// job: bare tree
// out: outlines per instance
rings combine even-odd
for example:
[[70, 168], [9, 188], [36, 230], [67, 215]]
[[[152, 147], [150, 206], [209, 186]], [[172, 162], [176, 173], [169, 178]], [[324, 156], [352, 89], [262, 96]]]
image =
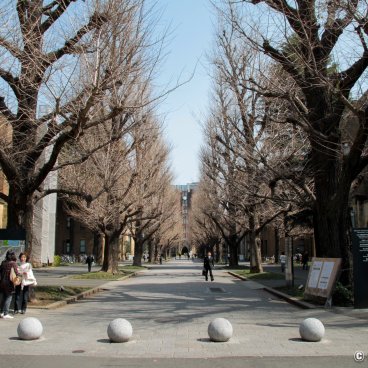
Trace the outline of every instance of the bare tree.
[[169, 217], [165, 223], [163, 228], [159, 231], [158, 239], [160, 248], [160, 252], [165, 255], [165, 259], [171, 255], [171, 251], [177, 244], [179, 240], [182, 233], [182, 220], [181, 216], [179, 202], [180, 204], [179, 197], [177, 191], [171, 188], [174, 202], [172, 204], [170, 211], [172, 211], [171, 217]]
[[231, 151], [234, 157], [236, 173], [231, 180], [232, 191], [241, 193], [240, 200], [237, 205], [243, 212], [248, 222], [247, 227], [247, 235], [250, 246], [251, 262], [251, 272], [262, 272], [262, 266], [260, 233], [266, 225], [272, 222], [275, 218], [289, 210], [287, 205], [282, 206], [280, 201], [271, 200], [270, 189], [264, 174], [264, 168], [260, 169], [261, 160], [265, 158], [267, 145], [262, 144], [269, 120], [269, 105], [265, 97], [252, 88], [255, 80], [259, 80], [263, 75], [262, 71], [263, 66], [253, 49], [237, 38], [232, 24], [226, 27], [226, 22], [218, 36], [217, 48], [213, 60], [217, 75], [216, 79], [219, 86], [223, 91], [223, 99], [227, 99], [230, 108], [221, 111], [233, 115], [225, 120], [228, 125], [228, 129], [232, 131], [233, 140], [223, 139], [221, 135], [216, 135], [217, 139], [224, 148]]
[[[66, 144], [79, 138], [89, 129], [107, 121], [114, 121], [115, 117], [125, 115], [125, 122], [137, 106], [147, 102], [138, 99], [148, 87], [152, 69], [159, 58], [150, 42], [150, 30], [143, 5], [145, 0], [90, 2], [68, 0], [47, 2], [41, 1], [7, 1], [1, 2], [0, 11], [1, 30], [0, 35], [0, 75], [2, 82], [0, 93], [0, 111], [6, 119], [6, 125], [11, 133], [11, 140], [1, 138], [0, 153], [0, 165], [9, 185], [9, 194], [1, 193], [1, 197], [8, 205], [8, 228], [26, 228], [29, 250], [32, 246], [31, 233], [35, 193], [41, 191], [45, 179], [54, 168], [61, 151]], [[150, 47], [150, 53], [145, 51]]]
[[210, 208], [213, 203], [208, 191], [208, 185], [210, 185], [210, 181], [207, 181], [205, 177], [203, 177], [192, 197], [192, 214], [190, 224], [190, 230], [192, 234], [192, 239], [198, 251], [204, 254], [209, 249], [214, 252], [216, 251], [217, 261], [227, 256], [227, 249], [225, 250], [226, 254], [224, 254], [224, 250], [221, 247], [221, 233], [215, 224], [206, 214], [210, 212]]
[[127, 126], [119, 141], [111, 139], [111, 135], [115, 134], [112, 128], [117, 125], [110, 123], [106, 123], [92, 129], [79, 141], [77, 146], [67, 147], [63, 153], [68, 161], [71, 155], [75, 157], [82, 152], [96, 146], [97, 142], [108, 142], [104, 147], [91, 154], [85, 162], [65, 167], [59, 170], [60, 176], [58, 192], [65, 205], [67, 213], [93, 231], [103, 235], [104, 242], [102, 271], [114, 273], [118, 271], [119, 238], [123, 232], [127, 230], [127, 222], [138, 213], [133, 211], [134, 200], [131, 193], [136, 175], [132, 161], [132, 157], [135, 141], [129, 140], [129, 130]]
[[[279, 91], [278, 96], [286, 101], [297, 117], [293, 122], [304, 130], [310, 142], [309, 164], [313, 171], [315, 201], [313, 205], [315, 238], [318, 256], [343, 257], [344, 267], [348, 267], [349, 251], [347, 237], [349, 194], [352, 182], [368, 163], [365, 147], [367, 139], [367, 111], [366, 94], [363, 81], [368, 62], [367, 31], [367, 3], [363, 1], [316, 1], [302, 0], [294, 2], [267, 0], [255, 1], [228, 1], [224, 11], [229, 21], [236, 27], [239, 36], [276, 63], [291, 77], [297, 86], [298, 90], [284, 90], [283, 85], [273, 86]], [[256, 27], [244, 14], [252, 14], [251, 7], [262, 5], [269, 16], [268, 29], [262, 28], [262, 23]], [[344, 125], [351, 127], [349, 136], [344, 133]], [[337, 68], [330, 68], [333, 61]], [[298, 98], [300, 90], [303, 98]]]
[[[180, 223], [180, 208], [177, 194], [174, 188], [170, 183], [172, 176], [166, 178], [170, 180], [170, 181], [167, 181], [160, 196], [160, 202], [161, 212], [160, 216], [156, 218], [151, 226], [151, 238], [149, 242], [152, 244], [150, 256], [150, 260], [157, 260], [159, 256], [165, 253], [165, 258], [173, 243], [179, 238], [180, 230], [177, 225]], [[148, 239], [146, 235], [144, 239]]]
[[132, 195], [135, 203], [133, 208], [137, 215], [133, 220], [129, 222], [130, 232], [134, 239], [135, 244], [134, 259], [133, 264], [140, 267], [145, 242], [151, 242], [153, 236], [160, 230], [160, 221], [165, 221], [167, 217], [170, 213], [165, 206], [166, 201], [171, 180], [171, 173], [168, 163], [168, 155], [169, 151], [162, 139], [161, 127], [153, 115], [147, 123], [136, 128], [132, 137], [139, 137], [139, 142], [135, 145], [134, 156], [134, 165], [136, 173], [136, 179], [133, 188]]
[[245, 216], [241, 210], [240, 203], [242, 202], [241, 193], [233, 184], [238, 173], [237, 168], [237, 162], [238, 158], [232, 149], [236, 139], [232, 125], [229, 120], [238, 118], [237, 111], [232, 106], [222, 85], [221, 80], [215, 86], [215, 94], [212, 105], [212, 110], [208, 118], [204, 129], [206, 142], [202, 150], [201, 158], [204, 188], [209, 198], [207, 202], [209, 206], [203, 209], [203, 213], [208, 217], [219, 230], [230, 254], [230, 265], [235, 267], [238, 263], [238, 248], [240, 243], [246, 235]]

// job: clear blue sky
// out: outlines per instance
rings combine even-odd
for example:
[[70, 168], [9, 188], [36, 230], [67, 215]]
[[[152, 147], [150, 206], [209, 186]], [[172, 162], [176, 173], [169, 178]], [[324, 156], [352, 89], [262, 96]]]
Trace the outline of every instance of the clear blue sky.
[[189, 82], [173, 92], [160, 107], [160, 112], [166, 115], [165, 121], [167, 141], [172, 145], [171, 162], [175, 177], [174, 184], [184, 184], [199, 180], [199, 150], [202, 143], [202, 132], [198, 121], [203, 119], [208, 101], [209, 89], [208, 62], [206, 55], [211, 49], [211, 45], [213, 38], [213, 14], [209, 0], [157, 0], [157, 6], [164, 12], [161, 21], [161, 25], [170, 25], [171, 31], [169, 42], [165, 50], [168, 54], [160, 71], [160, 83], [174, 82], [179, 78], [184, 81], [194, 72], [194, 76]]

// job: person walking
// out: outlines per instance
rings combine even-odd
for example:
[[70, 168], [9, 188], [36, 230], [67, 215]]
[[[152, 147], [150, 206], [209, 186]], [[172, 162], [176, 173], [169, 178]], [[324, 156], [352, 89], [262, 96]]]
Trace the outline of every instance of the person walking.
[[1, 279], [0, 284], [0, 294], [1, 298], [0, 311], [0, 318], [8, 319], [12, 319], [14, 317], [9, 314], [9, 310], [12, 298], [12, 294], [14, 293], [14, 286], [10, 276], [12, 269], [16, 275], [20, 276], [16, 262], [16, 256], [14, 252], [8, 251], [5, 257], [5, 260], [1, 263], [0, 268], [0, 275]]
[[284, 252], [282, 252], [279, 259], [280, 259], [281, 271], [284, 272], [285, 272], [286, 260], [286, 256]]
[[22, 276], [22, 280], [21, 284], [15, 287], [15, 301], [14, 314], [20, 313], [25, 315], [27, 307], [29, 294], [29, 289], [31, 285], [37, 285], [37, 283], [33, 273], [32, 266], [29, 262], [29, 256], [25, 253], [20, 253], [19, 257], [20, 263], [18, 269]]
[[211, 252], [208, 252], [206, 256], [204, 258], [204, 264], [203, 264], [205, 280], [208, 281], [208, 272], [210, 275], [211, 281], [214, 281], [213, 272], [212, 274], [212, 269], [214, 266], [214, 260], [212, 256], [211, 257]]
[[92, 255], [88, 255], [86, 259], [86, 262], [88, 266], [88, 272], [91, 272], [91, 267], [94, 261], [94, 257]]
[[302, 257], [302, 269], [304, 270], [308, 270], [308, 267], [309, 255], [308, 251], [304, 251]]

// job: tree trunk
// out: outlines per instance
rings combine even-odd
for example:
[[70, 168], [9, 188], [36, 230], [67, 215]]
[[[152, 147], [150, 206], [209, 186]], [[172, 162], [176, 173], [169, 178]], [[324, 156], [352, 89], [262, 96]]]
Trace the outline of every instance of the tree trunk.
[[253, 273], [262, 273], [263, 271], [262, 263], [261, 248], [261, 241], [254, 231], [253, 230], [250, 234], [249, 238], [251, 251], [250, 268], [250, 272]]
[[251, 252], [250, 265], [250, 272], [253, 273], [259, 273], [263, 272], [261, 251], [260, 242], [259, 236], [257, 235], [256, 228], [256, 224], [254, 212], [255, 212], [254, 209], [250, 211], [249, 218], [249, 229], [250, 231], [249, 236], [249, 240]]
[[156, 242], [153, 248], [154, 248], [154, 259], [158, 261], [159, 261], [159, 253], [161, 254], [159, 245]]
[[94, 232], [94, 236], [93, 253], [96, 259], [96, 263], [101, 264], [102, 264], [103, 260], [103, 239], [102, 234], [98, 232]]
[[279, 234], [279, 230], [276, 226], [274, 230], [275, 238], [275, 253], [274, 255], [275, 259], [275, 263], [278, 263], [279, 259], [280, 243]]
[[33, 264], [37, 267], [42, 265], [39, 252], [37, 254], [33, 254], [33, 248], [38, 246], [34, 242], [33, 230], [34, 222], [34, 209], [33, 200], [32, 196], [28, 196], [16, 190], [10, 185], [9, 188], [9, 199], [7, 211], [7, 229], [20, 229], [25, 230], [26, 235], [25, 244], [25, 248], [31, 259]]
[[229, 248], [230, 257], [229, 262], [229, 266], [232, 267], [237, 267], [238, 265], [238, 241], [237, 236], [238, 235], [234, 234], [232, 235], [226, 239], [227, 244]]
[[[348, 239], [348, 233], [349, 215], [348, 211], [349, 205], [350, 181], [344, 176], [345, 173], [336, 174], [338, 164], [330, 158], [329, 168], [323, 167], [322, 175], [316, 175], [315, 179], [316, 199], [314, 209], [314, 225], [316, 249], [316, 257], [342, 258], [342, 269], [347, 271], [350, 267], [350, 255]], [[343, 272], [341, 276], [341, 281], [345, 284], [349, 284], [349, 272]]]
[[148, 249], [149, 261], [150, 263], [154, 263], [155, 260], [154, 247], [151, 240], [149, 240], [148, 243]]
[[133, 265], [136, 266], [140, 266], [142, 265], [143, 247], [143, 239], [139, 239], [134, 237], [135, 245], [134, 257], [133, 261]]
[[[316, 257], [341, 258], [342, 260], [342, 270], [349, 270], [351, 266], [350, 261], [350, 253], [348, 241], [347, 227], [348, 219], [348, 206], [347, 202], [343, 201], [339, 203], [329, 202], [325, 198], [317, 199], [314, 210], [314, 233], [316, 245]], [[341, 281], [345, 284], [350, 284], [349, 272], [342, 272]]]
[[104, 257], [103, 264], [101, 270], [102, 271], [110, 273], [118, 273], [118, 260], [117, 258], [119, 246], [119, 234], [116, 232], [105, 232], [105, 238]]
[[139, 229], [137, 229], [134, 236], [135, 247], [134, 254], [133, 265], [136, 266], [141, 266], [142, 264], [143, 249], [144, 241], [142, 234]]

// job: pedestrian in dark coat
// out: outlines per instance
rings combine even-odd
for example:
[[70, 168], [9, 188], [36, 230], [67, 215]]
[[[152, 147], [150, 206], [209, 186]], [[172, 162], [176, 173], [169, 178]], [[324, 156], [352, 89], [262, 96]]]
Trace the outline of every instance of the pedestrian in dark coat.
[[11, 269], [13, 269], [16, 275], [20, 276], [17, 265], [16, 260], [17, 260], [16, 256], [14, 252], [10, 252], [8, 251], [6, 255], [5, 260], [1, 263], [0, 268], [0, 275], [1, 279], [0, 284], [0, 294], [1, 298], [0, 311], [0, 318], [8, 319], [12, 319], [14, 317], [9, 314], [9, 310], [12, 298], [12, 294], [14, 293], [14, 286], [10, 278]]
[[88, 266], [88, 272], [91, 272], [91, 267], [94, 261], [94, 257], [92, 255], [88, 255], [86, 259], [86, 262]]
[[302, 269], [308, 270], [308, 267], [309, 255], [308, 251], [305, 251], [302, 256]]
[[208, 281], [208, 272], [210, 275], [211, 281], [214, 281], [213, 272], [212, 274], [212, 269], [214, 266], [214, 260], [212, 256], [211, 257], [211, 252], [207, 252], [209, 253], [204, 257], [204, 262], [203, 266], [205, 273], [204, 271], [205, 280]]

